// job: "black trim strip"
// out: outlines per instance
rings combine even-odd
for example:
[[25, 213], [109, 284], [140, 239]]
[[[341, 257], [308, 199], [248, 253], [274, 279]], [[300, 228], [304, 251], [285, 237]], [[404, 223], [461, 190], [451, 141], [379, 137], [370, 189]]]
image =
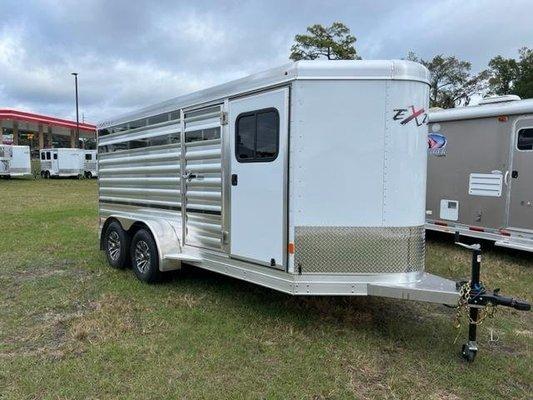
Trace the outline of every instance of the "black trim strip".
[[[171, 206], [159, 205], [145, 204], [141, 202], [136, 202], [113, 200], [100, 200], [99, 203], [102, 204], [114, 204], [136, 206], [140, 206], [148, 208], [163, 209], [177, 211], [181, 211], [181, 206]], [[221, 215], [221, 211], [204, 210], [192, 208], [186, 208], [187, 212], [193, 213], [215, 215]]]

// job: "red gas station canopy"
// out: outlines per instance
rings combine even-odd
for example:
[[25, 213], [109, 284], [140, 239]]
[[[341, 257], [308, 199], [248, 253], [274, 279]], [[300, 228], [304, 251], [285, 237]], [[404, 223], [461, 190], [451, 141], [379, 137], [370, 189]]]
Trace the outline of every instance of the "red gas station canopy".
[[[53, 117], [47, 116], [26, 112], [14, 110], [6, 109], [0, 109], [0, 120], [3, 119], [14, 120], [26, 122], [32, 122], [50, 126], [57, 126], [75, 129], [76, 127], [76, 121], [67, 120]], [[83, 123], [79, 122], [79, 129], [84, 131], [93, 132], [93, 134], [96, 130], [96, 126], [91, 124]]]

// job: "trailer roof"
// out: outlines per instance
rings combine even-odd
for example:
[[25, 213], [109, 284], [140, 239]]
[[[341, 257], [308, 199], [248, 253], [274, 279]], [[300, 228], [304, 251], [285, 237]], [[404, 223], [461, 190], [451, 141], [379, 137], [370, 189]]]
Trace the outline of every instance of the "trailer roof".
[[360, 80], [405, 80], [429, 83], [429, 71], [420, 64], [405, 60], [353, 60], [315, 61], [301, 61], [290, 63], [216, 86], [181, 96], [129, 113], [101, 122], [96, 126], [100, 129], [142, 118], [152, 116], [156, 114], [199, 105], [257, 90], [295, 80], [304, 80], [327, 79], [336, 80], [341, 79]]
[[443, 110], [429, 111], [429, 122], [440, 122], [458, 120], [474, 119], [481, 118], [533, 113], [533, 99], [529, 99], [525, 100], [520, 100], [497, 103], [492, 103]]

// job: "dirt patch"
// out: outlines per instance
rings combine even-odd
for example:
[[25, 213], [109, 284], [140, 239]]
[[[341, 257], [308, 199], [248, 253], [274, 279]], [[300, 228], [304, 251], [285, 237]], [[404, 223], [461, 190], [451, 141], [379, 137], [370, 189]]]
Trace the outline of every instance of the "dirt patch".
[[386, 360], [381, 361], [364, 359], [365, 360], [358, 360], [354, 363], [353, 361], [345, 365], [344, 368], [349, 376], [349, 380], [348, 384], [356, 399], [367, 399], [382, 398], [384, 399], [393, 398], [391, 389], [387, 382], [386, 375], [386, 371], [384, 367]]
[[135, 318], [134, 308], [131, 303], [113, 294], [105, 294], [97, 301], [92, 302], [88, 305], [93, 311], [73, 321], [71, 325], [70, 334], [72, 338], [78, 341], [92, 343], [118, 338], [126, 333], [131, 331], [139, 325]]

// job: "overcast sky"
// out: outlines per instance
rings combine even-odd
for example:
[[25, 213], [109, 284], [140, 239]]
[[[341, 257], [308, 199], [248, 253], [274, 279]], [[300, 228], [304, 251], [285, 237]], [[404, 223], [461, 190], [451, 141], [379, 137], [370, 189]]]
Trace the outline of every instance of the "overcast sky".
[[518, 48], [525, 46], [533, 47], [532, 0], [466, 0], [344, 1], [212, 1], [102, 0], [0, 0], [0, 107], [20, 109], [67, 118], [75, 117], [72, 70], [80, 73], [80, 109], [88, 122], [95, 122], [163, 100], [233, 79], [287, 62], [290, 48], [295, 34], [303, 32], [307, 26], [315, 23], [330, 24], [337, 20], [346, 23], [357, 38], [356, 50], [365, 59], [403, 58], [412, 50], [424, 59], [442, 53], [471, 61], [475, 71], [484, 69], [489, 59], [498, 54], [515, 58]]

